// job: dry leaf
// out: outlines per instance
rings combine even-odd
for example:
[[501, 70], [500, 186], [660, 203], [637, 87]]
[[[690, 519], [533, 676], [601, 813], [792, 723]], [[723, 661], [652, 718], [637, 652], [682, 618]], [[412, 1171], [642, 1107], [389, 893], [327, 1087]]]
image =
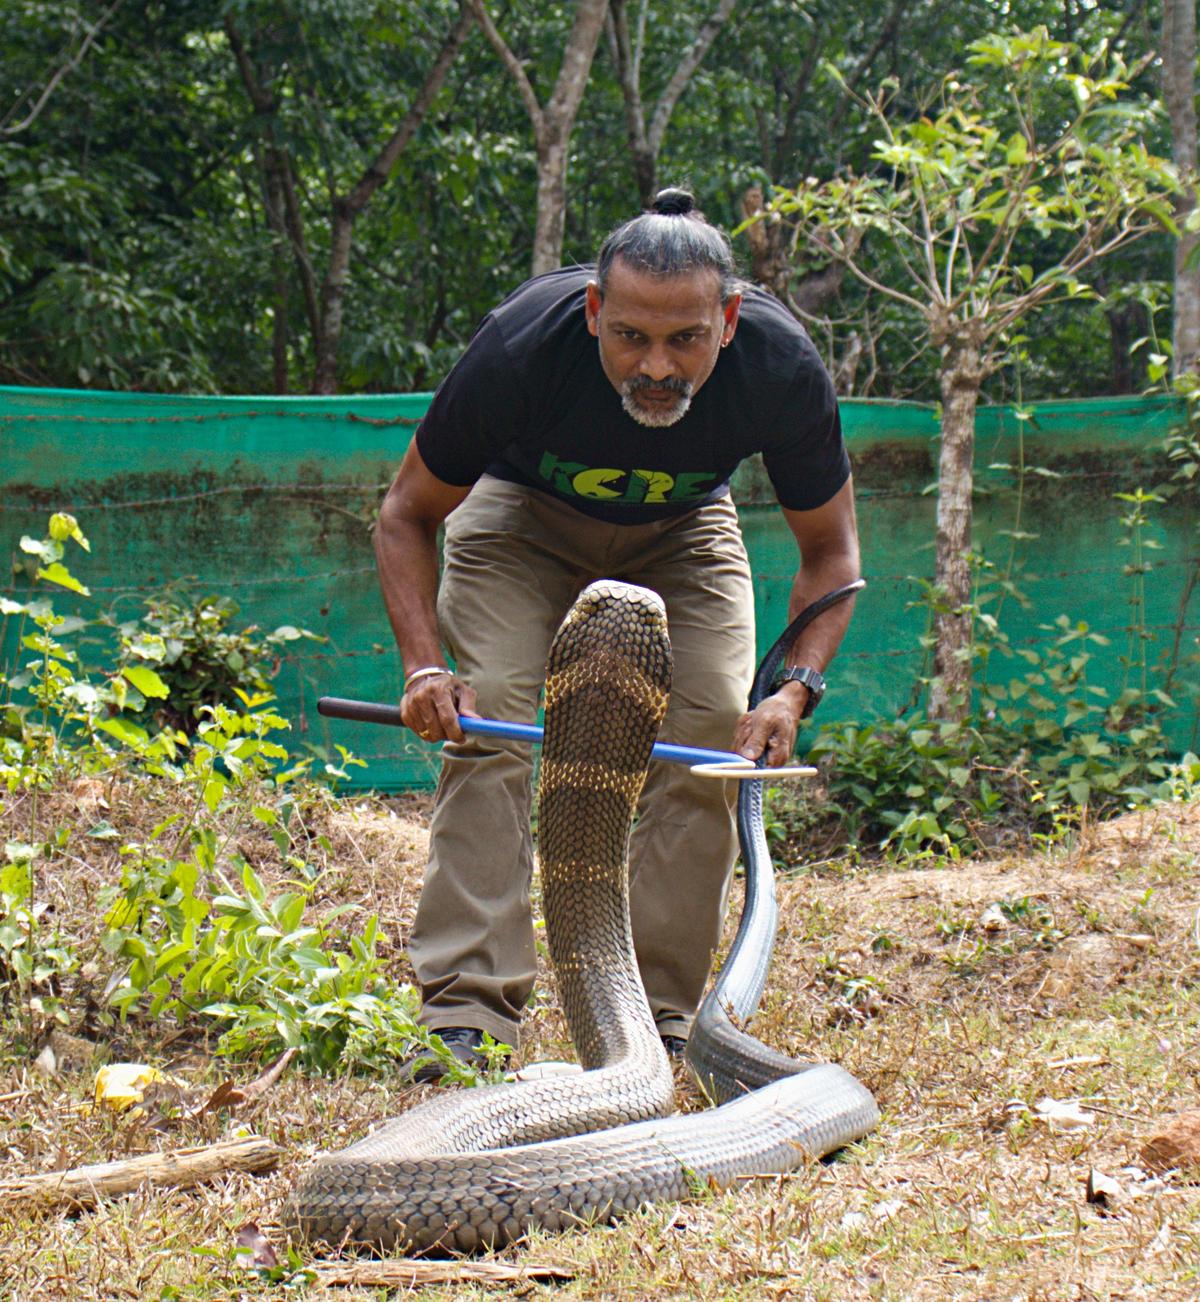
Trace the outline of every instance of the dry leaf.
[[237, 1249], [234, 1260], [235, 1267], [248, 1270], [264, 1269], [271, 1270], [279, 1264], [275, 1250], [258, 1225], [251, 1222], [242, 1226], [237, 1235]]
[[102, 1104], [116, 1111], [123, 1111], [143, 1101], [146, 1088], [154, 1083], [167, 1081], [169, 1078], [155, 1067], [144, 1064], [117, 1063], [102, 1066], [95, 1075], [94, 1098], [97, 1105]]
[[1112, 1210], [1124, 1194], [1124, 1190], [1118, 1181], [1098, 1170], [1090, 1169], [1086, 1186], [1086, 1201], [1105, 1210]]
[[298, 1051], [294, 1048], [289, 1048], [261, 1075], [247, 1085], [239, 1086], [230, 1080], [222, 1081], [209, 1096], [188, 1114], [192, 1117], [197, 1117], [226, 1108], [232, 1109], [262, 1097], [278, 1080]]
[[1000, 904], [992, 903], [984, 911], [980, 918], [980, 924], [984, 931], [997, 932], [1007, 930], [1010, 924]]
[[188, 1115], [192, 1117], [196, 1117], [225, 1108], [232, 1108], [245, 1101], [246, 1095], [232, 1081], [226, 1080], [219, 1084], [207, 1099], [191, 1110]]
[[1152, 1135], [1145, 1140], [1140, 1151], [1141, 1164], [1149, 1171], [1157, 1174], [1174, 1168], [1190, 1176], [1200, 1172], [1200, 1110], [1190, 1110], [1167, 1118]]
[[1095, 1115], [1083, 1109], [1077, 1101], [1071, 1100], [1060, 1101], [1048, 1098], [1044, 1098], [1034, 1105], [1033, 1113], [1036, 1117], [1045, 1121], [1054, 1128], [1067, 1131], [1079, 1130], [1090, 1126], [1095, 1119]]
[[261, 1097], [275, 1084], [299, 1050], [295, 1047], [286, 1049], [276, 1061], [257, 1078], [245, 1086], [241, 1087], [241, 1092], [245, 1101], [251, 1101]]

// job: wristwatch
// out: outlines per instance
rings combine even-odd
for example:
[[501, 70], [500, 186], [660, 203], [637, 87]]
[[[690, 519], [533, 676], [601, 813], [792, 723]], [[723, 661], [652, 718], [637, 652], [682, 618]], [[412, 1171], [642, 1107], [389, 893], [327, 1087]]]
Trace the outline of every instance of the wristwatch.
[[772, 690], [776, 691], [788, 682], [799, 682], [807, 688], [809, 693], [802, 717], [807, 718], [812, 715], [819, 704], [826, 690], [826, 681], [820, 672], [810, 667], [787, 667], [779, 672], [773, 681]]

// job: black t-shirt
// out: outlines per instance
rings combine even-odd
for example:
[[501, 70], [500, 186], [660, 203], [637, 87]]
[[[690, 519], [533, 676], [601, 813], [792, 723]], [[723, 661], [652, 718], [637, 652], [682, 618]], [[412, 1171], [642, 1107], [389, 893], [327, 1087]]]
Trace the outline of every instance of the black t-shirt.
[[850, 473], [833, 386], [808, 335], [776, 299], [758, 290], [746, 291], [736, 332], [682, 418], [666, 428], [644, 427], [623, 411], [621, 397], [601, 367], [597, 341], [585, 324], [585, 290], [594, 268], [564, 268], [524, 283], [486, 318], [438, 390], [416, 434], [419, 452], [433, 476], [456, 487], [472, 484], [485, 473], [557, 496], [588, 516], [615, 523], [638, 524], [684, 513], [722, 497], [739, 462], [760, 451], [779, 501], [788, 509], [805, 510], [823, 505], [842, 487]]

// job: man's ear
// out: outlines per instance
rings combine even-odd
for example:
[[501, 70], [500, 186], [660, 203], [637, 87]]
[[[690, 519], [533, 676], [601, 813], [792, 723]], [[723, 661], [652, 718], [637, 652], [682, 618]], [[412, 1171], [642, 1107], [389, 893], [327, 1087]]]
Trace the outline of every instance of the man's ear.
[[726, 346], [733, 338], [739, 318], [742, 299], [741, 294], [734, 294], [723, 307], [723, 326], [721, 338], [722, 347]]
[[591, 281], [587, 283], [586, 292], [585, 312], [588, 330], [594, 336], [599, 336], [598, 319], [602, 304], [602, 300], [597, 282]]

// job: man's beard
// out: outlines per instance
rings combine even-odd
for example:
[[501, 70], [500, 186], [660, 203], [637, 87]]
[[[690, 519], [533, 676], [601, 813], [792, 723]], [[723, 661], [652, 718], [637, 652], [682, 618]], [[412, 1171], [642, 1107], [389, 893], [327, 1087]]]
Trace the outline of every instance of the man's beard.
[[[649, 376], [639, 375], [624, 382], [620, 389], [623, 409], [629, 416], [643, 426], [658, 428], [670, 426], [679, 421], [687, 412], [690, 406], [693, 387], [689, 382], [672, 376], [662, 380], [653, 380]], [[642, 405], [635, 396], [643, 390], [665, 390], [677, 395], [677, 401], [669, 405], [654, 403]]]

